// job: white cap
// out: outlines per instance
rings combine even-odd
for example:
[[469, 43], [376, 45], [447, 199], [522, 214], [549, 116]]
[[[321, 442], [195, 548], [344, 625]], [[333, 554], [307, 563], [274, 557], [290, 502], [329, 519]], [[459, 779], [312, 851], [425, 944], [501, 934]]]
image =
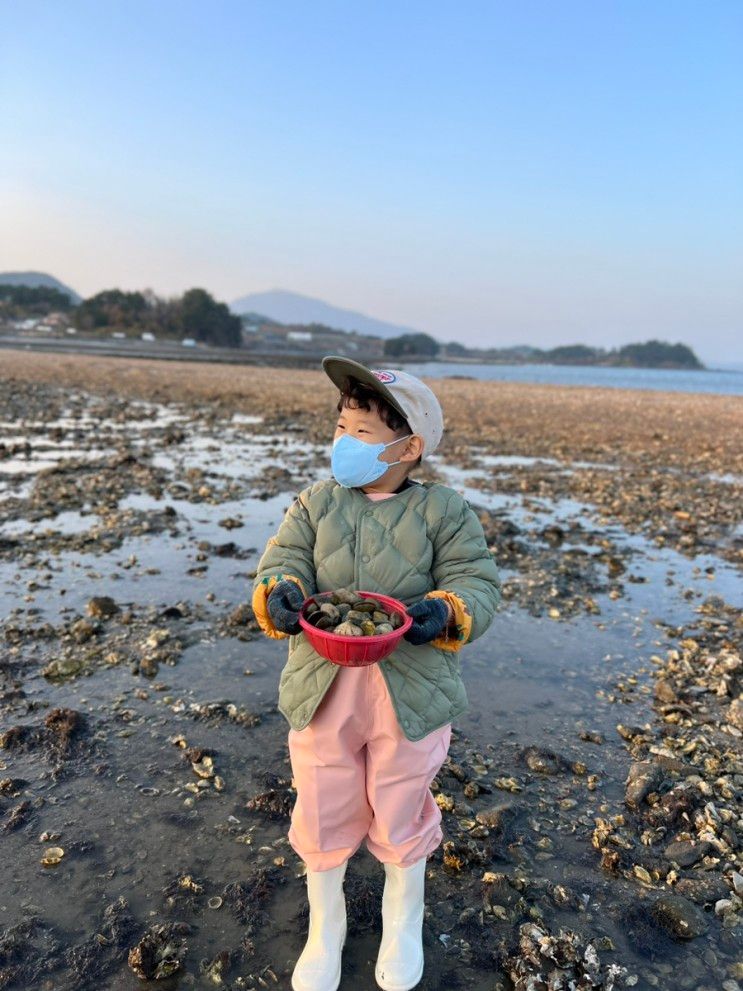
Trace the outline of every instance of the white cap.
[[404, 371], [396, 369], [371, 369], [349, 358], [330, 355], [322, 359], [322, 368], [338, 388], [343, 391], [348, 376], [354, 377], [378, 393], [407, 420], [412, 432], [420, 436], [423, 442], [422, 460], [431, 456], [439, 445], [444, 429], [442, 409], [437, 398], [430, 388], [418, 378]]

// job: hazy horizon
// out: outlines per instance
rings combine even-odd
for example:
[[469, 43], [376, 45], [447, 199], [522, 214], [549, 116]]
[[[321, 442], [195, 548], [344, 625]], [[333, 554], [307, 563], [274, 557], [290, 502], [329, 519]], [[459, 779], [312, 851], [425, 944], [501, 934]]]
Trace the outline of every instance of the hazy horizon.
[[477, 3], [456, 11], [438, 4], [346, 6], [324, 3], [259, 7], [226, 0], [211, 6], [171, 0], [102, 5], [74, 0], [65, 5], [33, 0], [5, 8], [0, 46], [0, 93], [6, 125], [0, 167], [0, 206], [4, 218], [0, 270], [47, 272], [85, 296], [113, 286], [172, 295], [200, 285], [224, 301], [273, 289], [287, 290], [475, 347], [583, 343], [606, 347], [653, 338], [689, 344], [706, 364], [742, 361], [743, 319], [743, 142], [739, 117], [743, 87], [743, 5], [727, 0], [708, 6], [664, 1], [648, 6], [634, 0], [612, 7], [568, 0], [554, 9], [535, 1], [512, 6]]

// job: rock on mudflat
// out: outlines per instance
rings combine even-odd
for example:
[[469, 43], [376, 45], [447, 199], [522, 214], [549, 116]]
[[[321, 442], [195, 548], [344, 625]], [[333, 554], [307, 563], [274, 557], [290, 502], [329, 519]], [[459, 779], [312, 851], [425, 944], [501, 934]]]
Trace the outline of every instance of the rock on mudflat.
[[86, 607], [88, 614], [96, 618], [106, 618], [120, 611], [114, 599], [108, 596], [98, 596], [90, 599], [87, 603]]
[[635, 762], [630, 767], [626, 781], [625, 802], [630, 808], [637, 809], [648, 794], [658, 788], [663, 780], [663, 772], [657, 764], [649, 761]]
[[475, 818], [478, 823], [492, 829], [502, 829], [516, 818], [517, 809], [513, 804], [503, 803], [480, 811], [476, 813]]
[[729, 889], [721, 877], [714, 875], [704, 875], [699, 877], [680, 879], [675, 886], [675, 892], [698, 904], [707, 904], [715, 902], [729, 894]]
[[727, 722], [734, 726], [739, 730], [743, 731], [743, 695], [740, 695], [733, 699], [728, 709], [727, 718]]
[[708, 853], [711, 848], [711, 844], [705, 841], [696, 843], [690, 840], [679, 840], [670, 843], [665, 849], [664, 854], [668, 859], [673, 861], [682, 867], [688, 867], [694, 864]]
[[540, 774], [553, 775], [569, 770], [571, 764], [564, 757], [548, 749], [535, 746], [529, 746], [522, 751], [522, 758], [530, 770]]
[[660, 897], [654, 902], [651, 911], [656, 921], [675, 937], [683, 939], [691, 939], [703, 934], [707, 928], [707, 921], [702, 911], [684, 897], [673, 894], [668, 894]]

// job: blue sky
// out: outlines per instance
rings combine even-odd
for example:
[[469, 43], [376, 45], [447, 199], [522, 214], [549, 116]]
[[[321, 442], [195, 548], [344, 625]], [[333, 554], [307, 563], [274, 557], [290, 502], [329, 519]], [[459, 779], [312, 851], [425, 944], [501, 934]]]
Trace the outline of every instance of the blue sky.
[[583, 0], [450, 3], [200, 2], [166, 0], [7, 2], [0, 7], [0, 107], [4, 124], [0, 153], [0, 270], [46, 270], [85, 295], [114, 286], [175, 294], [197, 284], [228, 301], [250, 292], [282, 287], [472, 345], [591, 343], [608, 346], [651, 337], [689, 342], [708, 362], [743, 359], [743, 4], [739, 0], [626, 2]]

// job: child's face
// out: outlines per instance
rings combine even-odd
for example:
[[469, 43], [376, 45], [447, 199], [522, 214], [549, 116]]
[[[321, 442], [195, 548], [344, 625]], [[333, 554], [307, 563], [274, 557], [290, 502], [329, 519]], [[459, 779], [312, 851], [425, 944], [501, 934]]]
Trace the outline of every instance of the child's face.
[[[333, 441], [347, 433], [368, 444], [385, 443], [404, 437], [411, 441], [410, 431], [405, 429], [394, 431], [381, 419], [374, 404], [370, 403], [371, 409], [367, 411], [363, 408], [343, 407], [338, 415]], [[402, 459], [408, 445], [401, 439], [399, 444], [395, 444], [381, 452], [379, 456], [380, 460], [387, 462], [395, 462]], [[407, 460], [415, 459], [416, 454]], [[403, 465], [397, 465], [396, 468], [403, 468]]]

